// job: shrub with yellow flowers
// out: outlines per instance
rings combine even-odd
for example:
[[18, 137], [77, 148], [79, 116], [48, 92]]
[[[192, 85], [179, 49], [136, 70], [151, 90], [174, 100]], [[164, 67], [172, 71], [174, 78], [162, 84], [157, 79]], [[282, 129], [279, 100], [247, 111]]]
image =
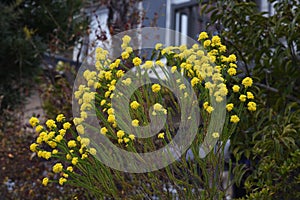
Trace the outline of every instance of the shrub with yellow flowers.
[[[151, 53], [151, 57], [141, 56], [140, 52], [130, 46], [131, 38], [127, 35], [122, 38], [122, 52], [120, 56], [111, 60], [109, 56], [110, 52], [100, 47], [96, 49], [93, 68], [87, 68], [83, 71], [78, 86], [74, 92], [74, 103], [78, 106], [73, 122], [73, 129], [71, 123], [60, 113], [55, 120], [51, 119], [47, 120], [44, 127], [36, 117], [30, 118], [30, 123], [39, 135], [34, 143], [29, 148], [40, 157], [55, 161], [51, 173], [41, 181], [44, 186], [54, 182], [60, 185], [68, 184], [85, 188], [92, 197], [99, 198], [120, 198], [141, 199], [158, 197], [162, 199], [178, 197], [190, 199], [194, 198], [215, 199], [222, 199], [226, 196], [229, 184], [224, 187], [221, 179], [225, 164], [224, 157], [225, 145], [241, 119], [250, 115], [257, 109], [251, 87], [254, 81], [249, 77], [240, 78], [235, 54], [226, 55], [226, 47], [221, 42], [221, 38], [217, 35], [210, 38], [205, 31], [199, 34], [198, 42], [192, 45], [166, 46], [158, 42]], [[108, 141], [123, 152], [137, 153], [154, 152], [167, 145], [173, 145], [172, 140], [176, 138], [177, 130], [183, 130], [185, 135], [181, 140], [189, 139], [190, 128], [196, 126], [190, 147], [182, 152], [174, 146], [170, 147], [167, 155], [174, 157], [173, 162], [153, 170], [142, 169], [144, 165], [134, 166], [135, 160], [123, 161], [130, 157], [115, 157], [114, 148], [106, 148], [103, 141]], [[154, 164], [146, 160], [143, 156], [135, 158], [149, 165]], [[104, 158], [110, 160], [114, 166], [102, 162]], [[193, 108], [199, 108], [199, 113], [193, 112]], [[150, 73], [154, 76], [154, 81], [149, 77]], [[127, 167], [123, 172], [120, 167]], [[196, 101], [192, 98], [195, 93]], [[195, 118], [195, 113], [200, 115]]]

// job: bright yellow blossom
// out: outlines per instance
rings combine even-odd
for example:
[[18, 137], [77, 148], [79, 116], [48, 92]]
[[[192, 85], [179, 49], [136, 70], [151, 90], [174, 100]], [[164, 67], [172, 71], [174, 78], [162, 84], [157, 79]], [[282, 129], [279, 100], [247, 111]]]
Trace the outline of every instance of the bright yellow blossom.
[[130, 103], [130, 107], [135, 110], [141, 105], [136, 101], [134, 101]]
[[142, 62], [142, 61], [139, 57], [135, 57], [133, 60], [134, 67], [135, 66], [139, 66]]
[[33, 143], [30, 145], [30, 149], [32, 152], [36, 152], [37, 151], [36, 147], [37, 149], [38, 145], [39, 144]]
[[39, 122], [38, 118], [34, 117], [31, 117], [29, 121], [30, 125], [33, 127], [37, 126]]
[[199, 41], [205, 39], [209, 38], [208, 37], [208, 34], [206, 32], [202, 32], [199, 34], [198, 41]]
[[256, 111], [256, 103], [254, 102], [250, 102], [246, 105], [248, 106], [248, 110], [251, 111]]
[[73, 157], [71, 162], [74, 166], [75, 165], [78, 163], [78, 157], [74, 157], [74, 159]]
[[240, 120], [238, 116], [236, 115], [232, 115], [230, 119], [230, 122], [234, 123], [238, 123]]
[[122, 130], [118, 130], [120, 131], [117, 131], [117, 136], [118, 138], [122, 138], [125, 134], [126, 133]]
[[74, 140], [70, 140], [70, 142], [69, 140], [67, 144], [69, 148], [77, 147], [76, 146], [76, 141]]
[[43, 177], [42, 184], [42, 185], [47, 186], [47, 185], [49, 181], [49, 180], [46, 176], [44, 179]]
[[230, 76], [232, 76], [236, 75], [236, 69], [231, 67], [231, 68], [228, 69], [227, 72]]
[[245, 102], [246, 100], [246, 95], [242, 95], [244, 94], [240, 95], [239, 99], [241, 102]]
[[232, 103], [230, 103], [226, 105], [226, 108], [229, 113], [234, 107], [234, 104]]
[[35, 129], [37, 133], [39, 133], [45, 128], [41, 125], [37, 125]]
[[67, 122], [66, 121], [63, 125], [63, 129], [67, 130], [71, 128], [71, 123]]
[[252, 78], [248, 77], [247, 77], [242, 80], [242, 84], [247, 88], [247, 87], [251, 87], [253, 83], [253, 82]]
[[158, 136], [159, 139], [164, 139], [164, 134], [166, 133], [163, 132], [161, 133], [159, 133]]
[[73, 172], [73, 167], [72, 166], [68, 166], [67, 169], [68, 170], [66, 171]]
[[135, 139], [135, 135], [131, 134], [128, 136], [131, 140], [134, 140]]
[[52, 129], [57, 127], [54, 120], [50, 119], [46, 121], [46, 124], [49, 129]]
[[67, 181], [67, 179], [62, 177], [59, 179], [59, 184], [62, 185]]
[[56, 121], [59, 122], [63, 122], [61, 121], [65, 120], [65, 116], [63, 114], [59, 114], [58, 116], [57, 114]]
[[106, 127], [102, 127], [100, 131], [101, 134], [105, 135], [108, 131]]
[[155, 93], [159, 92], [161, 90], [161, 86], [158, 84], [153, 84], [152, 87], [152, 91]]
[[52, 169], [54, 173], [58, 173], [62, 171], [63, 167], [64, 166], [60, 163], [56, 163], [53, 167]]
[[247, 98], [250, 99], [254, 99], [254, 97], [253, 93], [249, 92], [247, 92]]
[[238, 85], [234, 85], [232, 88], [233, 92], [237, 93], [238, 91], [239, 93], [240, 87]]
[[135, 119], [133, 120], [132, 121], [132, 126], [137, 127], [139, 126], [139, 120]]

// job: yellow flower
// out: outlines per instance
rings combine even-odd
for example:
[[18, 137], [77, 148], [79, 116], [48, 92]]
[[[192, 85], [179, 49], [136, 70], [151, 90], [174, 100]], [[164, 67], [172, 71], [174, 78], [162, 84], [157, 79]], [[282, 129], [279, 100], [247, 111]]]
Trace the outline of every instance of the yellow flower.
[[39, 122], [39, 120], [35, 117], [31, 117], [29, 121], [30, 125], [33, 127], [37, 126]]
[[253, 83], [253, 82], [252, 78], [248, 77], [247, 77], [242, 80], [242, 84], [247, 88], [247, 87], [251, 87]]
[[70, 142], [69, 140], [67, 144], [69, 148], [77, 147], [76, 146], [76, 141], [74, 140], [70, 140]]
[[74, 159], [73, 157], [71, 162], [74, 166], [75, 165], [78, 163], [78, 157], [74, 157]]
[[50, 119], [46, 121], [46, 124], [49, 129], [57, 128], [56, 127], [56, 125], [54, 120]]
[[108, 131], [106, 127], [102, 127], [100, 131], [101, 134], [105, 135]]
[[130, 57], [128, 56], [131, 55], [127, 52], [122, 52], [121, 57], [122, 55], [122, 59], [124, 59], [124, 60]]
[[47, 186], [47, 185], [49, 181], [50, 180], [46, 177], [47, 178], [43, 178], [42, 183], [42, 185]]
[[184, 84], [180, 84], [182, 85], [179, 85], [179, 89], [181, 90], [186, 89], [186, 86]]
[[72, 166], [68, 166], [67, 169], [68, 170], [66, 171], [73, 172], [73, 167]]
[[73, 122], [76, 126], [80, 124], [85, 120], [81, 118], [75, 118], [74, 117]]
[[211, 45], [211, 41], [209, 40], [205, 40], [203, 44], [205, 48], [209, 47]]
[[131, 140], [129, 138], [125, 138], [123, 139], [125, 143], [127, 143]]
[[156, 50], [160, 49], [163, 45], [161, 43], [157, 43], [155, 46], [155, 50]]
[[84, 146], [88, 146], [90, 143], [90, 139], [88, 138], [81, 138], [81, 141], [80, 141], [83, 147]]
[[241, 102], [245, 102], [246, 100], [246, 95], [242, 95], [244, 94], [240, 95], [239, 99]]
[[154, 63], [157, 65], [161, 67], [164, 67], [164, 63], [159, 60], [158, 60]]
[[236, 75], [236, 69], [231, 67], [231, 68], [228, 69], [227, 72], [230, 76]]
[[63, 114], [59, 114], [58, 116], [57, 114], [56, 121], [59, 122], [63, 122], [61, 121], [65, 120], [65, 116]]
[[123, 139], [118, 139], [118, 143], [121, 144], [123, 141]]
[[213, 138], [219, 138], [220, 136], [218, 132], [215, 132], [212, 134]]
[[114, 113], [114, 109], [113, 108], [109, 108], [107, 111], [108, 115], [113, 115]]
[[234, 104], [232, 103], [230, 103], [226, 105], [226, 108], [229, 113], [234, 107]]
[[191, 84], [193, 87], [200, 82], [200, 79], [196, 77], [193, 77], [191, 81]]
[[232, 91], [236, 93], [239, 92], [240, 88], [238, 85], [237, 85], [235, 85], [231, 88], [234, 90]]
[[153, 61], [148, 61], [150, 60], [146, 61], [143, 65], [142, 68], [149, 69], [152, 67], [153, 67]]
[[224, 45], [220, 45], [219, 48], [220, 52], [226, 52], [226, 46]]
[[161, 104], [157, 103], [153, 105], [154, 110], [157, 111], [162, 111], [163, 110], [163, 106]]
[[158, 136], [159, 139], [164, 139], [164, 134], [166, 133], [163, 132], [161, 133], [159, 133]]
[[30, 145], [30, 149], [32, 152], [36, 152], [37, 151], [36, 147], [37, 149], [38, 145], [39, 144], [33, 143]]
[[133, 60], [134, 67], [135, 66], [139, 66], [142, 62], [142, 61], [139, 57], [135, 57]]
[[65, 122], [63, 125], [63, 129], [67, 130], [71, 128], [71, 124], [69, 122]]
[[130, 40], [131, 42], [131, 37], [127, 35], [125, 35], [122, 39], [123, 43], [125, 44], [129, 44]]
[[119, 78], [123, 76], [124, 75], [124, 71], [122, 70], [118, 70], [116, 74], [117, 77]]
[[62, 185], [67, 181], [67, 179], [62, 177], [59, 179], [59, 184]]
[[57, 143], [53, 141], [49, 141], [48, 144], [51, 148], [55, 148], [57, 145]]
[[248, 106], [248, 110], [251, 111], [256, 111], [256, 103], [254, 102], [250, 102], [246, 105]]
[[131, 80], [130, 78], [126, 78], [125, 80], [121, 80], [123, 81], [121, 82], [127, 86], [130, 85], [132, 81]]
[[121, 139], [125, 134], [126, 133], [122, 130], [118, 130], [120, 131], [117, 131], [117, 137]]
[[236, 62], [236, 56], [234, 54], [230, 54], [232, 55], [229, 55], [228, 60], [228, 62]]
[[84, 126], [80, 124], [80, 125], [77, 126], [76, 129], [78, 133], [83, 134], [84, 134], [85, 130], [84, 131]]
[[238, 116], [236, 115], [232, 115], [230, 119], [230, 122], [234, 123], [238, 123], [240, 120]]
[[132, 101], [134, 102], [131, 102], [130, 107], [135, 110], [141, 105], [136, 101]]
[[89, 152], [91, 155], [96, 155], [97, 151], [95, 148], [91, 148], [90, 147]]
[[113, 115], [109, 115], [107, 119], [108, 122], [113, 123], [115, 122], [115, 116]]
[[63, 167], [64, 166], [60, 163], [56, 163], [53, 167], [52, 169], [54, 173], [58, 173], [62, 171]]
[[66, 158], [67, 160], [71, 160], [72, 158], [72, 156], [68, 153], [67, 155], [66, 153]]
[[55, 138], [56, 143], [57, 142], [60, 142], [63, 138], [63, 136], [61, 135], [57, 135]]
[[206, 110], [208, 108], [209, 104], [208, 102], [204, 102], [203, 104], [203, 108]]
[[57, 148], [56, 150], [55, 148], [52, 152], [52, 154], [57, 154], [58, 152]]
[[212, 39], [212, 45], [214, 46], [218, 45], [217, 46], [221, 45], [221, 38], [220, 37], [216, 35], [217, 36], [213, 36]]
[[199, 41], [205, 39], [209, 38], [208, 37], [208, 34], [206, 32], [202, 32], [199, 34], [198, 41]]
[[104, 75], [105, 79], [107, 80], [111, 80], [112, 78], [112, 72], [110, 71], [106, 71]]
[[237, 68], [237, 65], [235, 63], [231, 63], [228, 65], [232, 68]]
[[39, 133], [45, 128], [41, 125], [36, 126], [36, 129], [35, 129], [37, 133]]
[[152, 91], [155, 93], [159, 92], [161, 90], [161, 86], [158, 84], [153, 84], [152, 87]]
[[250, 99], [254, 99], [254, 97], [253, 93], [249, 92], [247, 92], [247, 98]]
[[211, 106], [208, 106], [206, 109], [207, 112], [210, 113], [215, 109]]
[[131, 140], [134, 140], [135, 139], [135, 135], [131, 134], [128, 136]]
[[177, 71], [177, 66], [172, 66], [171, 71], [171, 73], [175, 73], [173, 72]]
[[132, 121], [132, 126], [137, 127], [139, 126], [139, 120], [135, 119], [133, 120]]

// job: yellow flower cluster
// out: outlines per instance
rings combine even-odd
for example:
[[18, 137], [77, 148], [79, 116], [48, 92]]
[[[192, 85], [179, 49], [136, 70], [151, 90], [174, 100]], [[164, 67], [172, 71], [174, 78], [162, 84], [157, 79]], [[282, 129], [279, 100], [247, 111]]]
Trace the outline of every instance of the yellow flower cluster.
[[[67, 133], [67, 131], [71, 129], [71, 123], [66, 121], [66, 117], [62, 114], [56, 116], [56, 120], [50, 119], [45, 122], [46, 126], [43, 126], [36, 117], [32, 117], [28, 122], [35, 128], [37, 133], [39, 134], [35, 142], [30, 145], [30, 150], [36, 153], [38, 157], [46, 159], [64, 157], [74, 166], [78, 164], [82, 160], [88, 157], [88, 154], [95, 155], [97, 150], [93, 149], [87, 149], [87, 145], [89, 144], [89, 138], [82, 138], [78, 135], [76, 139], [66, 139], [65, 136]], [[58, 173], [63, 176], [59, 178], [58, 182], [61, 186], [66, 182], [68, 178], [70, 173], [73, 173], [73, 166], [68, 166], [65, 170], [62, 163], [59, 162], [52, 166], [52, 170], [54, 173]], [[47, 186], [49, 181], [49, 177], [45, 177], [42, 181], [43, 186]], [[53, 149], [51, 151], [47, 150], [50, 149], [43, 144], [45, 144]], [[78, 127], [82, 126], [80, 123]], [[72, 132], [68, 133], [72, 135]]]

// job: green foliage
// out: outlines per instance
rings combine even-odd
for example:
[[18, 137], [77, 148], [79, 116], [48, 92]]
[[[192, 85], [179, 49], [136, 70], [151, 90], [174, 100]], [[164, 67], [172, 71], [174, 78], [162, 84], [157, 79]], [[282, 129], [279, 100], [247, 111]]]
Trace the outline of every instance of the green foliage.
[[265, 199], [269, 198], [276, 199], [300, 199], [300, 149], [300, 139], [299, 135], [300, 129], [300, 112], [299, 107], [295, 104], [291, 104], [285, 109], [284, 113], [278, 113], [271, 109], [261, 109], [256, 118], [258, 123], [254, 135], [253, 133], [251, 143], [253, 147], [251, 151], [252, 154], [250, 158], [252, 163], [255, 163], [254, 167], [253, 174], [246, 179], [245, 186], [249, 194], [247, 195], [246, 199]]
[[232, 139], [233, 152], [238, 161], [243, 156], [250, 160], [251, 164], [250, 169], [239, 163], [235, 171], [235, 180], [239, 183], [245, 173], [251, 169], [253, 171], [244, 183], [248, 193], [246, 199], [299, 199], [299, 193], [299, 155], [299, 131], [300, 75], [300, 38], [298, 37], [300, 29], [300, 1], [279, 1], [269, 0], [273, 3], [275, 12], [272, 16], [266, 12], [259, 12], [257, 4], [252, 1], [236, 1], [223, 0], [219, 1], [211, 1], [202, 7], [202, 12], [211, 15], [211, 24], [216, 26], [229, 50], [238, 52], [239, 68], [244, 74], [251, 74], [256, 80], [255, 96], [257, 97], [258, 108], [257, 112], [252, 118], [242, 120]]

